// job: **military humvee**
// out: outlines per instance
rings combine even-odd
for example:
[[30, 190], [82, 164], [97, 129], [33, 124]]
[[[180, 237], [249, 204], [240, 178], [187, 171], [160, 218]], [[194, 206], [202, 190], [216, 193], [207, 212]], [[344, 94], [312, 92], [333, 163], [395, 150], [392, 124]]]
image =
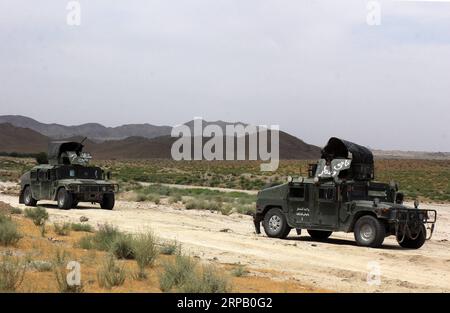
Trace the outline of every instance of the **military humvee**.
[[398, 191], [398, 185], [392, 182], [388, 184], [374, 181], [374, 166], [373, 155], [369, 149], [350, 142], [332, 137], [323, 149], [321, 159], [316, 163], [309, 166], [308, 177], [293, 178], [289, 177], [287, 183], [266, 188], [258, 193], [254, 218], [256, 232], [260, 233], [261, 222], [268, 237], [285, 238], [294, 227], [300, 236], [301, 229], [305, 229], [313, 239], [325, 240], [334, 232], [353, 232], [357, 244], [361, 246], [374, 247], [380, 247], [387, 236], [394, 235], [401, 247], [416, 249], [421, 247], [427, 239], [431, 239], [437, 215], [436, 210], [428, 210], [418, 209], [418, 202], [415, 202], [415, 209], [403, 205], [403, 194]]
[[28, 206], [36, 206], [38, 200], [56, 200], [59, 208], [64, 209], [75, 208], [79, 202], [84, 202], [99, 203], [103, 209], [112, 210], [115, 203], [115, 194], [118, 190], [118, 185], [113, 183], [109, 182], [110, 174], [104, 172], [101, 168], [87, 165], [91, 158], [90, 154], [82, 151], [83, 147], [82, 143], [76, 142], [51, 142], [49, 145], [49, 164], [43, 164], [36, 166], [29, 171], [23, 174], [20, 180], [21, 188], [21, 192], [19, 198], [19, 203], [23, 203]]

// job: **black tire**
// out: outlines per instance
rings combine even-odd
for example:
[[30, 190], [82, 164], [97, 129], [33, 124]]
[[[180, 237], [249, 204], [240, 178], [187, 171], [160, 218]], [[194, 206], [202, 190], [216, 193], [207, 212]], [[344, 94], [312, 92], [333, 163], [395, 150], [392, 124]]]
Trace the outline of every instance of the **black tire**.
[[264, 217], [263, 224], [264, 230], [267, 236], [273, 238], [282, 238], [280, 239], [286, 238], [289, 233], [291, 229], [288, 224], [285, 216], [279, 208], [273, 208], [266, 213]]
[[330, 231], [312, 230], [307, 230], [307, 231], [311, 238], [315, 239], [316, 240], [324, 240], [331, 236], [332, 232]]
[[32, 196], [32, 194], [30, 186], [26, 186], [23, 192], [23, 199], [24, 203], [26, 206], [30, 206], [35, 207], [37, 204], [37, 200], [35, 200]]
[[100, 203], [102, 209], [111, 210], [114, 208], [115, 202], [115, 197], [113, 193], [109, 193], [111, 194], [104, 194], [103, 197], [102, 201]]
[[406, 235], [402, 242], [400, 242], [403, 236], [398, 236], [397, 241], [398, 241], [400, 246], [404, 248], [413, 249], [418, 249], [423, 246], [426, 240], [426, 229], [424, 225], [422, 225], [420, 229], [420, 234], [414, 239], [408, 238]]
[[386, 230], [384, 225], [376, 218], [370, 215], [366, 215], [359, 218], [356, 223], [354, 229], [354, 235], [356, 242], [359, 246], [374, 247], [380, 247], [384, 240], [386, 234]]
[[58, 191], [57, 196], [57, 200], [58, 208], [67, 210], [68, 209], [72, 208], [73, 200], [73, 196], [64, 188], [60, 188]]

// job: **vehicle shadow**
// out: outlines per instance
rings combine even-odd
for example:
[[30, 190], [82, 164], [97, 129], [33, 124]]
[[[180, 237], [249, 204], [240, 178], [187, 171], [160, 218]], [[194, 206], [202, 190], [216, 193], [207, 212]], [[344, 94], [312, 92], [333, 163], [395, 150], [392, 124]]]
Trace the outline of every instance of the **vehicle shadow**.
[[[101, 209], [98, 205], [98, 207], [94, 205], [84, 204], [79, 205], [78, 204], [76, 208], [67, 209], [70, 210], [80, 210], [97, 209]], [[43, 203], [45, 204], [38, 204], [38, 206], [48, 209], [54, 209], [62, 211], [66, 211], [67, 210], [59, 209], [57, 205], [58, 204]]]
[[[342, 245], [353, 246], [358, 247], [355, 241], [351, 240], [344, 239], [330, 238], [324, 240], [320, 240], [314, 239], [308, 236], [301, 236], [295, 235], [297, 236], [291, 236], [286, 238], [285, 240], [296, 241], [308, 242], [315, 243], [327, 243], [331, 244]], [[376, 248], [374, 249], [389, 250], [403, 250], [405, 249], [397, 245], [387, 244], [389, 243], [384, 243], [380, 248]]]

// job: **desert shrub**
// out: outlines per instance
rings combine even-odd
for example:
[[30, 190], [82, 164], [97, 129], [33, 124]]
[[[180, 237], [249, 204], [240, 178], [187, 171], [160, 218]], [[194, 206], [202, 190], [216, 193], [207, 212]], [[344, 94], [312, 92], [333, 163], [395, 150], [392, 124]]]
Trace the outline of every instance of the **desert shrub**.
[[146, 195], [141, 193], [137, 193], [139, 194], [136, 194], [135, 199], [136, 202], [142, 202], [146, 200]]
[[72, 223], [71, 226], [71, 230], [75, 231], [84, 232], [92, 232], [94, 231], [93, 228], [90, 224], [76, 223]]
[[39, 207], [35, 207], [37, 208], [29, 208], [25, 209], [25, 216], [28, 218], [32, 219], [33, 223], [40, 228], [41, 233], [41, 237], [45, 235], [45, 225], [49, 217], [48, 213], [45, 208]]
[[133, 254], [132, 243], [133, 239], [131, 236], [119, 231], [116, 227], [108, 224], [104, 224], [99, 227], [99, 230], [92, 235], [88, 235], [83, 237], [78, 241], [77, 246], [83, 249], [94, 249], [102, 251], [111, 251], [119, 258], [132, 258]]
[[100, 226], [98, 230], [95, 234], [92, 239], [93, 244], [95, 249], [103, 251], [108, 251], [111, 249], [112, 245], [119, 237], [124, 235], [116, 228], [117, 227], [108, 224], [105, 224]]
[[56, 234], [62, 236], [66, 236], [70, 234], [71, 226], [69, 223], [61, 223], [63, 224], [58, 223], [54, 223], [53, 227]]
[[110, 289], [115, 286], [120, 286], [124, 283], [126, 278], [126, 274], [124, 266], [119, 266], [114, 259], [113, 255], [108, 255], [104, 261], [101, 267], [97, 273], [97, 277], [98, 281], [100, 287]]
[[37, 260], [33, 260], [28, 263], [28, 265], [29, 267], [39, 272], [49, 272], [53, 270], [53, 266], [52, 262]]
[[18, 208], [14, 208], [14, 207], [10, 209], [10, 213], [12, 214], [19, 215], [23, 213], [22, 209]]
[[37, 226], [41, 226], [43, 224], [47, 221], [49, 217], [48, 213], [45, 208], [39, 207], [35, 207], [37, 208], [29, 208], [25, 209], [25, 217], [32, 219], [33, 223]]
[[247, 269], [246, 269], [244, 265], [239, 264], [239, 265], [232, 269], [231, 274], [236, 277], [241, 277], [247, 275], [249, 273]]
[[195, 209], [198, 210], [203, 210], [207, 208], [207, 204], [206, 201], [199, 199], [189, 199], [185, 204], [186, 209], [189, 210]]
[[22, 235], [18, 232], [16, 223], [11, 220], [11, 218], [6, 216], [2, 214], [0, 214], [0, 244], [4, 246], [8, 246], [16, 244], [22, 237]]
[[91, 249], [95, 249], [94, 240], [93, 242], [94, 236], [90, 235], [91, 236], [85, 236], [81, 238], [80, 239], [78, 242], [76, 246], [82, 249], [91, 250]]
[[55, 252], [54, 258], [52, 262], [52, 267], [55, 277], [59, 291], [63, 293], [78, 293], [83, 291], [83, 285], [80, 283], [79, 285], [73, 284], [69, 284], [67, 281], [67, 262], [69, 255], [66, 251], [59, 250], [58, 248]]
[[212, 265], [205, 265], [200, 269], [194, 270], [192, 277], [179, 287], [179, 291], [185, 293], [224, 293], [229, 291], [229, 283], [227, 278], [220, 273], [216, 266]]
[[118, 236], [114, 242], [113, 242], [111, 247], [111, 251], [116, 258], [121, 259], [134, 259], [134, 241], [132, 236], [130, 235], [121, 235], [123, 236]]
[[168, 198], [168, 202], [171, 204], [176, 203], [180, 201], [182, 201], [182, 196], [180, 195], [173, 195], [175, 196], [171, 196]]
[[149, 194], [146, 196], [146, 200], [153, 202], [156, 204], [159, 204], [160, 202], [160, 196], [157, 194]]
[[168, 292], [172, 290], [176, 290], [182, 287], [189, 280], [194, 276], [194, 272], [196, 268], [197, 263], [192, 257], [180, 254], [178, 254], [173, 261], [168, 261], [163, 264], [163, 270], [159, 278], [160, 289], [164, 292]]
[[0, 291], [12, 292], [17, 290], [17, 288], [22, 284], [25, 273], [26, 268], [22, 262], [17, 258], [4, 255], [0, 264]]
[[160, 253], [164, 255], [173, 255], [180, 251], [181, 250], [180, 245], [176, 242], [178, 241], [175, 240], [171, 241], [163, 242], [160, 248]]
[[156, 244], [156, 239], [152, 232], [146, 232], [148, 233], [139, 234], [134, 237], [133, 244], [133, 250], [135, 259], [139, 268], [139, 274], [138, 272], [139, 277], [144, 278], [146, 277], [145, 270], [148, 267], [152, 266], [158, 254], [158, 250]]

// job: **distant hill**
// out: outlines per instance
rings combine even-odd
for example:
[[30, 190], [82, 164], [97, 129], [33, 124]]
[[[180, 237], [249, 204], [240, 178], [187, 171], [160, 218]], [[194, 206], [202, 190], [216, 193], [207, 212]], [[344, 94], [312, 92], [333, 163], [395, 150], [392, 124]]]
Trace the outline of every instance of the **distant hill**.
[[7, 123], [3, 123], [5, 124], [0, 124], [0, 152], [9, 152], [28, 153], [32, 153], [43, 152], [47, 151], [48, 143], [50, 140], [49, 138], [35, 131], [28, 128], [23, 128], [17, 127]]
[[87, 137], [95, 141], [114, 140], [123, 139], [130, 137], [137, 136], [147, 138], [152, 138], [169, 135], [172, 128], [168, 126], [157, 126], [149, 124], [128, 124], [116, 127], [106, 127], [97, 123], [89, 123], [73, 126], [67, 126], [53, 123], [49, 124], [42, 123], [28, 117], [17, 115], [4, 115], [0, 117], [0, 123], [8, 123], [17, 127], [25, 128], [29, 128], [50, 138], [55, 139], [60, 139], [78, 136]]
[[[146, 159], [159, 158], [166, 159], [171, 158], [171, 149], [173, 142], [178, 139], [167, 135], [154, 138], [148, 138], [133, 136], [124, 139], [116, 140], [108, 140], [99, 142], [89, 139], [84, 142], [86, 151], [90, 151], [96, 159]], [[52, 139], [39, 133], [29, 128], [17, 127], [8, 123], [0, 124], [0, 152], [9, 152], [32, 153], [47, 151], [48, 144]], [[284, 132], [280, 131], [280, 159], [314, 159], [320, 156], [320, 148], [310, 145], [295, 137]], [[82, 136], [76, 135], [74, 136], [69, 136], [64, 140], [82, 140]], [[223, 122], [223, 124], [217, 124], [224, 127], [232, 123]], [[246, 152], [248, 152], [248, 135], [246, 141]], [[209, 138], [203, 138], [203, 142], [209, 141]], [[204, 127], [209, 123], [205, 122]]]
[[450, 152], [437, 152], [415, 151], [410, 151], [388, 150], [372, 150], [373, 153], [376, 159], [415, 159], [438, 160], [446, 160], [450, 159]]

